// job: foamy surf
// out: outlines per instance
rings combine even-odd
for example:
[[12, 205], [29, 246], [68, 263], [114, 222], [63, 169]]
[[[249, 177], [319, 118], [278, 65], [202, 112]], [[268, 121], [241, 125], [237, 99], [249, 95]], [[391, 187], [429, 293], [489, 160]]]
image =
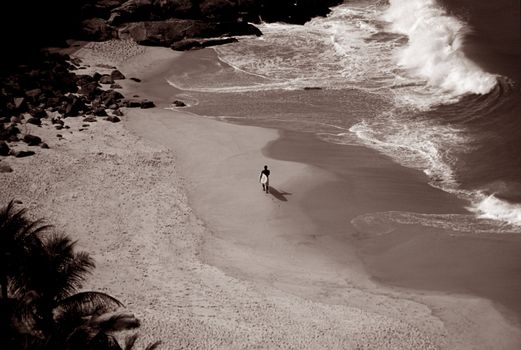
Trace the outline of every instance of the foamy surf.
[[467, 58], [463, 50], [465, 36], [470, 30], [466, 24], [457, 18], [449, 16], [443, 8], [434, 0], [390, 0], [390, 5], [382, 17], [390, 23], [390, 27], [392, 31], [406, 35], [409, 40], [406, 46], [399, 50], [397, 54], [397, 62], [412, 74], [426, 80], [429, 85], [443, 89], [457, 95], [469, 93], [480, 94], [485, 94], [491, 91], [496, 84], [496, 76], [485, 72], [473, 62]]
[[[383, 1], [369, 2], [349, 2], [335, 8], [327, 18], [316, 18], [303, 26], [275, 23], [262, 25], [263, 38], [248, 37], [235, 44], [216, 47], [210, 57], [190, 71], [172, 75], [169, 84], [184, 91], [203, 93], [240, 93], [301, 90], [307, 87], [318, 87], [324, 90], [361, 91], [385, 102], [381, 109], [352, 111], [351, 99], [340, 100], [350, 112], [331, 119], [337, 125], [322, 125], [318, 118], [309, 123], [294, 116], [281, 116], [275, 111], [265, 118], [275, 124], [298, 130], [312, 131], [325, 141], [342, 144], [363, 144], [387, 155], [400, 164], [423, 171], [431, 179], [430, 184], [475, 204], [477, 214], [497, 221], [499, 226], [504, 222], [516, 222], [506, 211], [516, 208], [503, 207], [504, 211], [492, 209], [491, 203], [478, 205], [482, 200], [477, 189], [467, 191], [462, 189], [457, 177], [459, 156], [473, 153], [474, 137], [465, 123], [452, 123], [441, 114], [437, 114], [435, 108], [454, 104], [466, 98], [470, 108], [454, 105], [453, 113], [463, 113], [466, 121], [480, 118], [481, 111], [497, 105], [502, 98], [503, 85], [497, 77], [484, 71], [464, 53], [465, 37], [471, 30], [466, 23], [450, 15], [434, 0], [391, 0], [389, 4]], [[427, 116], [419, 112], [434, 111]]]
[[512, 204], [497, 198], [493, 195], [486, 196], [480, 193], [481, 200], [474, 201], [468, 209], [476, 214], [480, 218], [486, 219], [499, 220], [521, 228], [521, 205], [517, 204]]
[[470, 214], [424, 214], [411, 212], [395, 211], [383, 212], [367, 213], [353, 218], [350, 222], [360, 233], [371, 235], [384, 235], [392, 232], [396, 230], [398, 225], [417, 225], [451, 231], [455, 234], [492, 234], [496, 233], [509, 234], [519, 232], [519, 226], [508, 223], [498, 224], [497, 219], [487, 218], [477, 218]]

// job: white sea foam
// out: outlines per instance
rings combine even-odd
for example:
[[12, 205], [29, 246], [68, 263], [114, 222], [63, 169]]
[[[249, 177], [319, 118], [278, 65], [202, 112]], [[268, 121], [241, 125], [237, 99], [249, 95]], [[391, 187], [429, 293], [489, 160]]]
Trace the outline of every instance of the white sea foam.
[[396, 211], [388, 211], [362, 214], [352, 219], [351, 224], [362, 233], [373, 235], [384, 235], [394, 231], [397, 225], [418, 225], [452, 231], [459, 234], [473, 234], [510, 233], [519, 233], [519, 226], [508, 223], [498, 223], [497, 219], [485, 218], [478, 218], [471, 214], [426, 214], [410, 212]]
[[[393, 84], [393, 77], [390, 72], [393, 66], [389, 52], [395, 45], [394, 40], [381, 41], [375, 40], [367, 41], [372, 35], [378, 33], [376, 22], [381, 10], [376, 6], [353, 6], [343, 5], [338, 7], [326, 18], [316, 18], [302, 26], [278, 23], [262, 24], [260, 28], [264, 34], [263, 39], [253, 38], [245, 38], [235, 45], [215, 47], [219, 59], [239, 72], [265, 78], [261, 84], [236, 86], [237, 91], [253, 90], [298, 89], [308, 86], [319, 86], [324, 88], [339, 89], [348, 87], [377, 88]], [[370, 86], [373, 80], [375, 86]]]
[[499, 199], [493, 195], [486, 196], [480, 193], [481, 194], [477, 197], [481, 199], [474, 201], [468, 209], [477, 214], [481, 218], [497, 220], [503, 221], [521, 228], [521, 204], [513, 204], [503, 200]]
[[461, 131], [454, 127], [447, 125], [437, 125], [432, 121], [422, 119], [414, 120], [401, 110], [395, 113], [391, 112], [385, 113], [369, 121], [363, 121], [352, 126], [349, 130], [353, 133], [365, 144], [398, 161], [401, 165], [421, 170], [431, 178], [431, 185], [451, 192], [457, 190], [458, 185], [454, 179], [453, 171], [451, 166], [454, 161], [448, 151], [442, 151], [447, 149], [447, 145], [451, 146], [450, 151], [462, 153], [468, 152], [467, 139]]
[[469, 31], [468, 25], [456, 18], [448, 15], [444, 9], [434, 0], [390, 0], [390, 6], [385, 12], [383, 18], [390, 23], [391, 30], [406, 35], [409, 39], [408, 44], [400, 50], [397, 55], [398, 63], [413, 74], [427, 80], [430, 85], [449, 91], [456, 95], [461, 95], [466, 93], [485, 94], [491, 91], [496, 84], [496, 76], [485, 72], [473, 62], [465, 56], [463, 49], [465, 36]]

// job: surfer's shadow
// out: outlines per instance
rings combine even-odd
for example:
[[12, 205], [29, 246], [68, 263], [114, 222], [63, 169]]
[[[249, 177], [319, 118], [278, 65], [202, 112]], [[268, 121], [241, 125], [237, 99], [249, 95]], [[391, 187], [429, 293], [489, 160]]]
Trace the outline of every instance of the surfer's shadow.
[[271, 186], [269, 188], [269, 194], [270, 194], [277, 199], [285, 202], [289, 200], [285, 197], [291, 195], [293, 194], [285, 191], [280, 191], [275, 188]]

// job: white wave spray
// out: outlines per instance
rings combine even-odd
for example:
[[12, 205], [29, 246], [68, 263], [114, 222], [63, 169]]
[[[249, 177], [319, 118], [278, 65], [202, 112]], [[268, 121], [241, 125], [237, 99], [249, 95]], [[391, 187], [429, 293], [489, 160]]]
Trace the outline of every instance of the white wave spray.
[[496, 77], [486, 72], [465, 56], [463, 49], [465, 36], [469, 31], [467, 24], [454, 17], [448, 15], [444, 9], [434, 0], [390, 0], [390, 5], [384, 14], [383, 19], [391, 23], [391, 30], [407, 36], [409, 40], [408, 44], [398, 52], [398, 64], [413, 74], [425, 80], [431, 85], [458, 95], [469, 93], [485, 94], [491, 91], [496, 84]]
[[513, 204], [499, 199], [493, 195], [487, 196], [481, 193], [480, 200], [474, 201], [472, 205], [468, 209], [478, 215], [479, 218], [498, 220], [506, 222], [517, 227], [521, 227], [521, 204]]

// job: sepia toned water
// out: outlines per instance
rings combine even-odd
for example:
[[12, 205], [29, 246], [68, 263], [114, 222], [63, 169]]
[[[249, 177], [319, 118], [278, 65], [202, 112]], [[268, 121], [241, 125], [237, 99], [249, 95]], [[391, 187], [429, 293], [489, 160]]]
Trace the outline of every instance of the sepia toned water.
[[[480, 218], [493, 219], [487, 230], [516, 232], [521, 230], [521, 129], [519, 7], [515, 2], [504, 0], [484, 3], [467, 0], [407, 0], [373, 1], [348, 1], [335, 8], [327, 18], [317, 18], [302, 26], [277, 23], [260, 25], [264, 36], [242, 38], [238, 43], [192, 53], [190, 69], [172, 67], [169, 84], [186, 92], [184, 98], [195, 113], [238, 122], [309, 132], [331, 143], [363, 145], [385, 154], [401, 165], [420, 170], [430, 178], [430, 184], [466, 201], [476, 220], [459, 223], [448, 217], [452, 226], [476, 227]], [[403, 215], [397, 214], [396, 220], [403, 220]]]

